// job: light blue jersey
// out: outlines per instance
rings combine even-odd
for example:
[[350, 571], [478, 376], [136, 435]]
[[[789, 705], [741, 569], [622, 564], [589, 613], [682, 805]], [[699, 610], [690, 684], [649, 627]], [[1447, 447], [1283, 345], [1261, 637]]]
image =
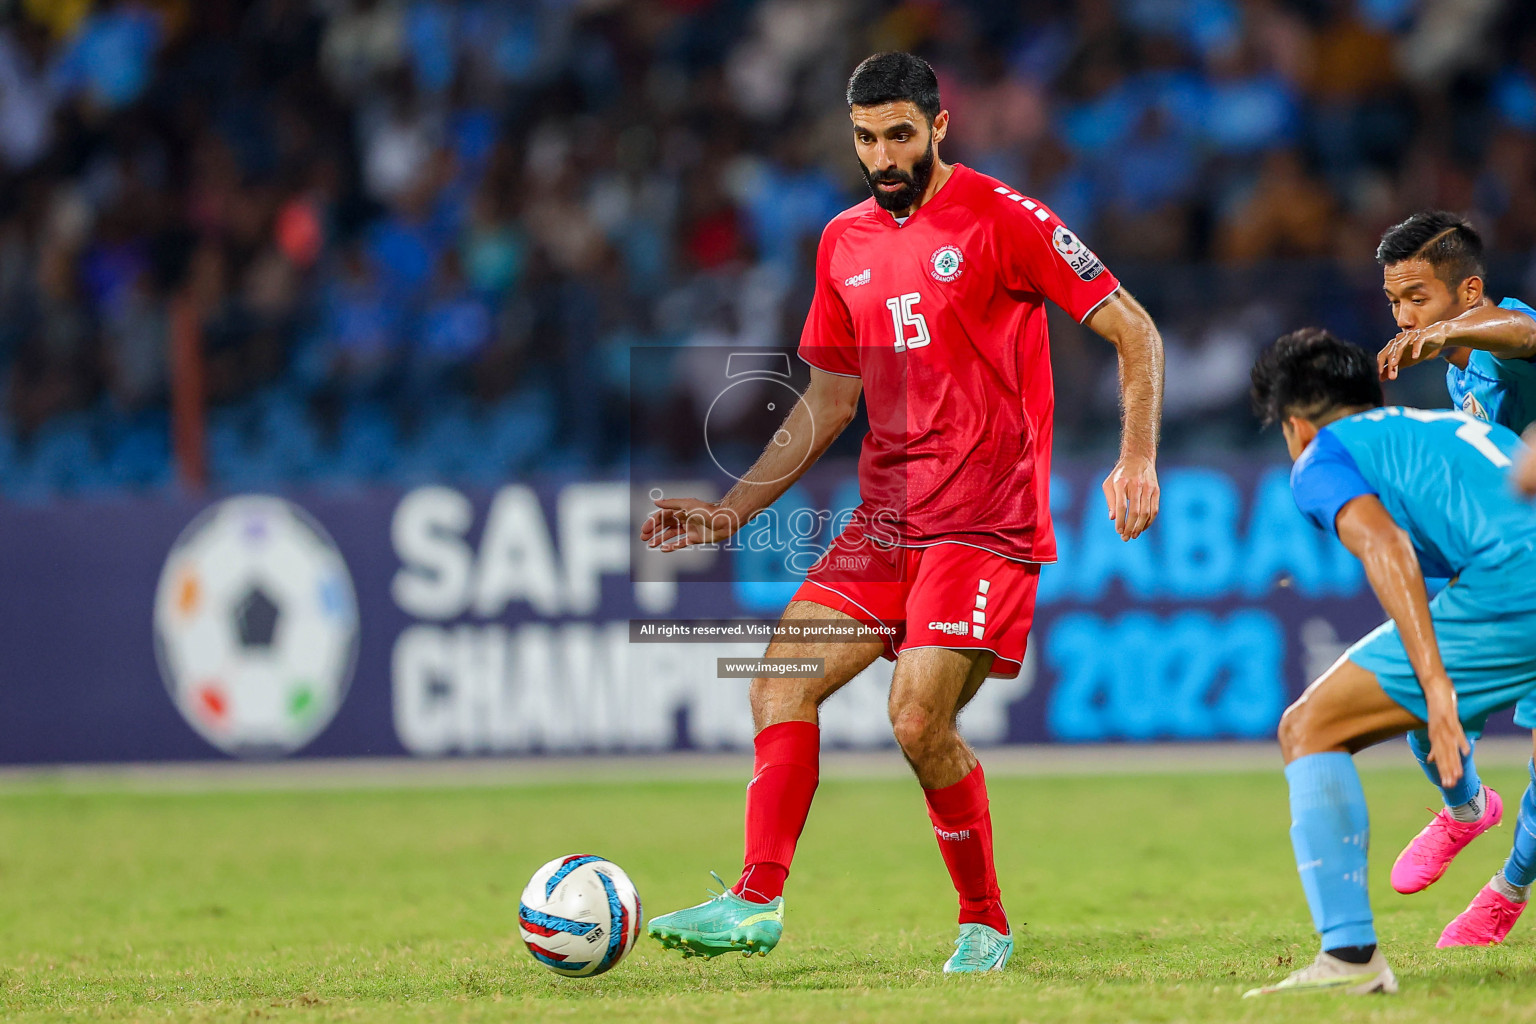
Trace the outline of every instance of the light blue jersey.
[[[1478, 418], [1503, 425], [1518, 433], [1536, 420], [1536, 362], [1526, 359], [1502, 359], [1482, 350], [1471, 350], [1466, 369], [1451, 365], [1447, 366], [1447, 386], [1452, 400], [1458, 408]], [[1536, 728], [1536, 694], [1516, 707], [1516, 723], [1522, 727]], [[1536, 309], [1515, 298], [1507, 298], [1498, 304], [1500, 308], [1515, 310], [1536, 318]]]
[[[1335, 534], [1337, 513], [1356, 496], [1375, 495], [1400, 527], [1409, 534], [1425, 576], [1455, 577], [1432, 601], [1430, 607], [1442, 659], [1456, 689], [1463, 723], [1478, 731], [1489, 714], [1536, 692], [1536, 509], [1514, 494], [1506, 474], [1523, 447], [1512, 430], [1455, 411], [1390, 407], [1358, 414], [1326, 426], [1294, 465], [1290, 482], [1299, 508], [1311, 521]], [[1375, 674], [1388, 695], [1422, 720], [1427, 718], [1423, 695], [1393, 623], [1387, 622], [1349, 649], [1348, 658]]]
[[[1497, 357], [1486, 351], [1472, 349], [1465, 369], [1448, 364], [1446, 374], [1448, 391], [1455, 406], [1477, 418], [1502, 425], [1518, 433], [1536, 419], [1536, 361], [1521, 358], [1507, 359]], [[1498, 304], [1500, 308], [1519, 311], [1536, 319], [1536, 310], [1517, 299], [1507, 298]]]
[[1523, 558], [1536, 558], [1536, 510], [1515, 495], [1506, 477], [1515, 453], [1523, 446], [1511, 430], [1455, 411], [1387, 407], [1347, 417], [1324, 428], [1292, 468], [1292, 486], [1299, 506], [1316, 524], [1334, 533], [1334, 517], [1347, 501], [1361, 494], [1375, 494], [1400, 526], [1411, 536], [1426, 576], [1452, 577], [1476, 570], [1497, 570]]

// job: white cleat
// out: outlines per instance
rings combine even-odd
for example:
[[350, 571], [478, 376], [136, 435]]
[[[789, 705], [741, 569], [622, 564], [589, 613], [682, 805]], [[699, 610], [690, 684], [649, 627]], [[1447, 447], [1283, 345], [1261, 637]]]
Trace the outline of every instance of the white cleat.
[[1374, 993], [1395, 994], [1398, 990], [1397, 982], [1381, 951], [1377, 949], [1367, 964], [1353, 964], [1321, 951], [1312, 964], [1294, 972], [1281, 982], [1247, 991], [1243, 998], [1288, 993], [1341, 991], [1355, 996]]

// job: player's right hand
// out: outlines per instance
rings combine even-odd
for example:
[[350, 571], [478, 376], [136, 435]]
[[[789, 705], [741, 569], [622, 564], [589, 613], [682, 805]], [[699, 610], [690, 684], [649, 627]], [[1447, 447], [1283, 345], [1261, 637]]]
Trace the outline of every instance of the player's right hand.
[[1102, 487], [1108, 508], [1110, 519], [1114, 521], [1116, 530], [1123, 541], [1135, 539], [1151, 525], [1158, 513], [1160, 502], [1160, 488], [1153, 459], [1142, 456], [1123, 456], [1105, 480]]
[[[1431, 747], [1427, 760], [1438, 767], [1442, 788], [1450, 788], [1459, 783], [1463, 775], [1463, 759], [1472, 749], [1457, 715], [1455, 698], [1448, 679], [1444, 679], [1444, 689], [1434, 686], [1424, 687], [1428, 709], [1428, 731]], [[1452, 694], [1448, 703], [1436, 699], [1436, 694], [1448, 691]]]
[[641, 525], [640, 538], [649, 547], [666, 552], [697, 544], [715, 543], [728, 537], [737, 531], [742, 524], [739, 514], [716, 503], [689, 498], [654, 499], [657, 509], [649, 515]]
[[1449, 334], [1444, 321], [1421, 328], [1402, 331], [1382, 348], [1378, 354], [1378, 371], [1381, 380], [1395, 380], [1401, 370], [1433, 359], [1443, 351], [1449, 339]]

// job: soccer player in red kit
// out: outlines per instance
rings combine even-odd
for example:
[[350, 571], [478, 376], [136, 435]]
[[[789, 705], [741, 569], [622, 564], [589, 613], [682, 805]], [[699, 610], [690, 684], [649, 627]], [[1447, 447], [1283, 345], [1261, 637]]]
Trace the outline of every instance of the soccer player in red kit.
[[847, 91], [856, 151], [873, 197], [835, 217], [820, 237], [814, 296], [799, 347], [812, 381], [767, 450], [720, 502], [665, 498], [641, 527], [642, 541], [664, 550], [720, 541], [779, 498], [851, 420], [863, 391], [870, 425], [859, 463], [861, 505], [789, 603], [784, 620], [850, 620], [871, 628], [856, 642], [773, 641], [767, 657], [824, 659], [821, 678], [757, 678], [750, 694], [756, 732], [754, 776], [747, 789], [744, 869], [736, 884], [706, 903], [652, 919], [648, 932], [685, 955], [768, 952], [782, 936], [784, 882], [818, 784], [819, 704], [881, 655], [895, 661], [888, 708], [895, 737], [923, 787], [933, 828], [960, 900], [960, 934], [945, 972], [1001, 970], [1014, 948], [993, 865], [990, 813], [982, 768], [957, 730], [957, 716], [989, 675], [1012, 677], [1022, 666], [1041, 565], [1057, 558], [1048, 498], [1053, 392], [1044, 302], [1048, 299], [1113, 343], [1119, 352], [1124, 420], [1120, 459], [1103, 486], [1110, 516], [1123, 540], [1132, 540], [1150, 525], [1159, 507], [1155, 460], [1162, 387], [1162, 343], [1152, 320], [1084, 243], [1041, 204], [972, 169], [938, 158], [949, 121], [930, 65], [907, 53], [870, 56], [854, 72]]

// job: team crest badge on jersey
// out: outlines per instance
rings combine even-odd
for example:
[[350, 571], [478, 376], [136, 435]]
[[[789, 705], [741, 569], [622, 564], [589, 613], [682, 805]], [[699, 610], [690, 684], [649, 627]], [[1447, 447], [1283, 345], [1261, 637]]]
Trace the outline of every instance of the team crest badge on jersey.
[[1467, 393], [1463, 399], [1462, 404], [1462, 410], [1472, 416], [1485, 421], [1491, 421], [1491, 417], [1486, 409], [1473, 393]]
[[930, 273], [935, 280], [945, 283], [952, 282], [960, 276], [964, 267], [964, 257], [959, 248], [953, 245], [945, 245], [936, 250], [930, 258]]
[[1054, 247], [1075, 273], [1085, 282], [1092, 281], [1102, 274], [1105, 268], [1103, 264], [1093, 252], [1087, 248], [1080, 238], [1071, 232], [1063, 225], [1058, 225], [1053, 232], [1053, 243]]

